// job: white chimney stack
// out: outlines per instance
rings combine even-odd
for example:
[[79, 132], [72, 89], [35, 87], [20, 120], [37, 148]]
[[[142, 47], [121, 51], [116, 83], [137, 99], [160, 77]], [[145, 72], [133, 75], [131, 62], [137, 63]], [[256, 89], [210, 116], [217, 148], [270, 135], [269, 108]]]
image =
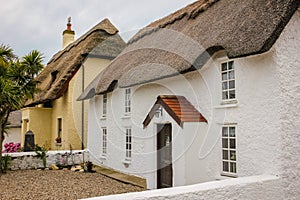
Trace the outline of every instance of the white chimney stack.
[[62, 49], [63, 49], [67, 46], [74, 41], [75, 31], [72, 30], [71, 27], [72, 26], [71, 21], [71, 17], [68, 18], [67, 29], [63, 31], [63, 40]]

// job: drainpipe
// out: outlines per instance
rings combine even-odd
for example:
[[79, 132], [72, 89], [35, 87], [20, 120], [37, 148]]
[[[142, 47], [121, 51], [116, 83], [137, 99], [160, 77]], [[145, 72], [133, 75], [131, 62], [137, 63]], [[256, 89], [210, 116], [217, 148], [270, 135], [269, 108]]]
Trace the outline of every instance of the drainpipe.
[[[82, 99], [81, 103], [82, 101], [82, 122], [81, 127], [82, 125], [81, 129], [82, 133], [81, 140], [82, 138], [82, 150], [84, 150], [84, 119], [85, 121], [84, 116], [84, 102]], [[82, 67], [82, 94], [85, 88], [84, 81], [85, 73], [85, 69], [83, 64]]]

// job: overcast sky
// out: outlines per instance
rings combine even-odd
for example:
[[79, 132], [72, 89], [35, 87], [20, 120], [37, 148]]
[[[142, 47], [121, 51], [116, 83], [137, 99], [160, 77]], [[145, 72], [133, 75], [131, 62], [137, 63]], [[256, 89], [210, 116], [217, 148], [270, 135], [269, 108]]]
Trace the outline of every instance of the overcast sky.
[[44, 64], [58, 51], [62, 48], [62, 32], [65, 30], [68, 16], [72, 16], [72, 29], [76, 31], [75, 39], [83, 34], [103, 19], [108, 18], [119, 29], [122, 36], [126, 37], [147, 25], [151, 22], [161, 18], [197, 0], [105, 0], [16, 0], [0, 0], [1, 5], [0, 8], [1, 17], [0, 26], [0, 44], [8, 45], [13, 48], [14, 52], [20, 57], [30, 52], [31, 50], [36, 49], [43, 53], [45, 57]]

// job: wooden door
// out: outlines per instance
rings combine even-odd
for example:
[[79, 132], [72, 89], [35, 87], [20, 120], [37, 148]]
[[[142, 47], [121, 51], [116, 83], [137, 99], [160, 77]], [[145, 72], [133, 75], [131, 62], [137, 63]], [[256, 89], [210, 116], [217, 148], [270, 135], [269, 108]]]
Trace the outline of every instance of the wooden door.
[[171, 124], [157, 124], [157, 188], [163, 188], [172, 187], [173, 183], [172, 162], [172, 128]]

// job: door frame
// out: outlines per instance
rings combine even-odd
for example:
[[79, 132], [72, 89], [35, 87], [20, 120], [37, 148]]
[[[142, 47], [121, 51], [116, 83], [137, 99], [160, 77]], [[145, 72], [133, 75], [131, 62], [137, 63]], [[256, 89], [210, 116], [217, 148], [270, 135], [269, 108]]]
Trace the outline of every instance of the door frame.
[[162, 168], [161, 170], [159, 164], [160, 166], [159, 160], [160, 156], [159, 155], [159, 148], [160, 148], [159, 144], [160, 144], [159, 142], [161, 138], [160, 135], [161, 135], [159, 130], [160, 128], [162, 129], [165, 125], [170, 126], [170, 132], [168, 133], [170, 137], [171, 145], [171, 156], [170, 154], [171, 159], [170, 170], [171, 170], [170, 174], [171, 172], [170, 182], [171, 186], [169, 187], [173, 187], [173, 162], [172, 164], [173, 158], [173, 154], [172, 143], [173, 139], [172, 134], [172, 124], [170, 123], [157, 123], [156, 126], [156, 169], [157, 167], [156, 174], [156, 179], [157, 189], [164, 188], [166, 188], [162, 186], [161, 178]]

